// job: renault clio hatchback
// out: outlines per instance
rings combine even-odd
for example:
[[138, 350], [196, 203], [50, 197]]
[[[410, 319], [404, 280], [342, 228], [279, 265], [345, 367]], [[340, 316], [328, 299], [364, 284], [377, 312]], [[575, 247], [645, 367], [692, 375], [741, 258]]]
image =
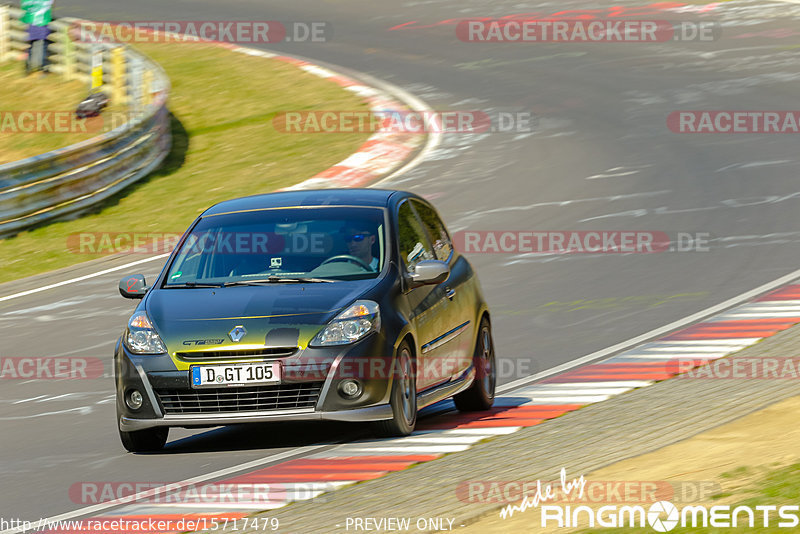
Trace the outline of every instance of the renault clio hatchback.
[[369, 421], [380, 436], [404, 436], [413, 431], [419, 409], [452, 396], [460, 411], [485, 410], [493, 405], [496, 375], [489, 311], [471, 264], [453, 248], [451, 237], [437, 212], [425, 199], [408, 192], [366, 189], [327, 190], [272, 193], [221, 202], [201, 214], [181, 238], [156, 280], [148, 288], [142, 275], [129, 275], [120, 280], [119, 291], [124, 297], [141, 300], [115, 347], [115, 368], [117, 420], [122, 443], [128, 451], [153, 451], [164, 447], [170, 427], [199, 427], [286, 420]]

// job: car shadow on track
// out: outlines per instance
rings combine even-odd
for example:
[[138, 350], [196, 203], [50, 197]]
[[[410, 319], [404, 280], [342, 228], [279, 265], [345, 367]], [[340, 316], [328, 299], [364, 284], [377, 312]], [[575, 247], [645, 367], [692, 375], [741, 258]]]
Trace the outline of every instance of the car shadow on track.
[[211, 452], [251, 450], [309, 446], [313, 444], [328, 443], [333, 444], [371, 436], [366, 424], [315, 422], [308, 423], [284, 422], [278, 423], [235, 425], [214, 428], [194, 435], [170, 441], [162, 451], [146, 454], [181, 454]]
[[[172, 440], [161, 451], [141, 454], [154, 455], [186, 454], [216, 452], [281, 449], [323, 444], [335, 444], [360, 440], [369, 440], [375, 438], [368, 423], [323, 422], [276, 422], [235, 425], [211, 428], [197, 434]], [[443, 430], [457, 427], [471, 421], [501, 416], [505, 412], [524, 404], [528, 399], [524, 397], [507, 397], [493, 409], [486, 412], [458, 413], [452, 400], [443, 401], [427, 407], [420, 411], [418, 430], [423, 431], [434, 429]]]

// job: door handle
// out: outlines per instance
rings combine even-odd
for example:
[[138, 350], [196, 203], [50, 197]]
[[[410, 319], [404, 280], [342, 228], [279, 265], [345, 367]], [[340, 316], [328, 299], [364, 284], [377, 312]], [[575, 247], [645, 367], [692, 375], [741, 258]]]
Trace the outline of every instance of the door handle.
[[446, 297], [450, 300], [452, 301], [456, 293], [456, 291], [448, 287], [446, 287]]

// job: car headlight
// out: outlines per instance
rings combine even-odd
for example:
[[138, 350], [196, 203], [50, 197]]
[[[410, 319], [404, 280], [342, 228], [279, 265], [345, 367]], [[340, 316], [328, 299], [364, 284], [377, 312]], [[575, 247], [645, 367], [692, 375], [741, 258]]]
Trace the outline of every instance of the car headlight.
[[380, 317], [378, 304], [368, 300], [358, 300], [345, 310], [339, 314], [322, 330], [313, 338], [310, 344], [316, 346], [345, 345], [354, 342], [364, 337], [369, 333], [380, 329]]
[[142, 311], [134, 313], [129, 321], [128, 326], [123, 336], [125, 346], [132, 352], [136, 354], [158, 354], [166, 352], [166, 348], [163, 342], [154, 329], [150, 321], [145, 312]]

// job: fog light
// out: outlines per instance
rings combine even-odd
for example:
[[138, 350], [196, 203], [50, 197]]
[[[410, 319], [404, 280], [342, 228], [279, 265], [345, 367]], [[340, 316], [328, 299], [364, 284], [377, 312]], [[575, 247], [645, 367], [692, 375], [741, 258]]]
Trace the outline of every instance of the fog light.
[[339, 388], [342, 395], [346, 398], [353, 399], [361, 395], [362, 391], [361, 385], [358, 380], [348, 379], [341, 382]]
[[137, 390], [132, 390], [126, 397], [126, 403], [129, 408], [133, 410], [137, 410], [142, 407], [143, 402], [143, 398], [141, 393]]

